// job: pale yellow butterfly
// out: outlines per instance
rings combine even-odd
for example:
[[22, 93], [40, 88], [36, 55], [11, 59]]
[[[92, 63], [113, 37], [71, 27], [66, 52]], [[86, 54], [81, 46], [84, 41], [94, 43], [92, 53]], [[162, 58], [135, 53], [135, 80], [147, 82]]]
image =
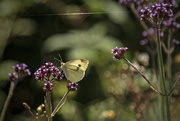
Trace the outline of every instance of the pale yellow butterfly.
[[77, 82], [81, 80], [82, 80], [83, 76], [84, 78], [85, 72], [89, 63], [89, 61], [84, 59], [75, 59], [77, 60], [72, 60], [65, 63], [61, 62], [61, 69], [63, 70], [64, 74], [67, 79], [68, 80], [72, 82]]

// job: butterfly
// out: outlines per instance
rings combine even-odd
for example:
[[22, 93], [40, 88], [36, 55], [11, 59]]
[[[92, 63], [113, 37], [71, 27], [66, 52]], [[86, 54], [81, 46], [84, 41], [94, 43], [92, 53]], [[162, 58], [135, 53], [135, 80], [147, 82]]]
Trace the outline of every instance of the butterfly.
[[77, 59], [75, 60], [71, 60], [65, 63], [61, 62], [61, 67], [60, 67], [64, 73], [64, 74], [67, 79], [68, 80], [72, 82], [77, 82], [83, 79], [83, 78], [85, 74], [85, 72], [89, 63], [89, 61], [85, 59]]

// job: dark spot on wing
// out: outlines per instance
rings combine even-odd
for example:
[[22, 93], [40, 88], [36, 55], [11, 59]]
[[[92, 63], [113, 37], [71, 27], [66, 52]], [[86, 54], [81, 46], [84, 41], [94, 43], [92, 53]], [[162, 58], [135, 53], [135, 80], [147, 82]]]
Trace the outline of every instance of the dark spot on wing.
[[78, 66], [76, 70], [77, 72], [81, 66], [81, 64], [78, 64]]

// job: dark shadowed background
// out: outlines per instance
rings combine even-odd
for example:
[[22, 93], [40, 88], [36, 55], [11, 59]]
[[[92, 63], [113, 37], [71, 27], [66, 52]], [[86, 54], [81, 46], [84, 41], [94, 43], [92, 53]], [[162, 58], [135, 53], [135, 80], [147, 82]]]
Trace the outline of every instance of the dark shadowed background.
[[[60, 110], [54, 117], [54, 121], [151, 121], [149, 120], [158, 121], [158, 97], [149, 87], [147, 83], [122, 60], [120, 61], [112, 59], [111, 49], [115, 47], [128, 47], [126, 57], [142, 70], [147, 77], [153, 79], [151, 80], [156, 86], [156, 80], [152, 77], [151, 60], [145, 48], [140, 45], [139, 41], [143, 39], [142, 34], [143, 29], [139, 23], [139, 21], [133, 14], [128, 7], [119, 4], [117, 0], [2, 0], [0, 3], [0, 113], [7, 97], [10, 81], [7, 73], [14, 72], [12, 66], [22, 62], [26, 63], [31, 71], [32, 75], [24, 78], [20, 80], [15, 90], [5, 117], [5, 121], [35, 121], [22, 104], [24, 102], [28, 103], [34, 113], [38, 106], [44, 102], [43, 99], [45, 94], [42, 89], [44, 83], [36, 81], [33, 73], [46, 62], [50, 61], [56, 66], [60, 66], [59, 62], [53, 58], [59, 58], [57, 54], [60, 54], [64, 62], [74, 59], [79, 59], [83, 58], [89, 60], [89, 65], [86, 71], [86, 74], [83, 80], [79, 82], [78, 90], [69, 94], [66, 102]], [[64, 78], [62, 81], [53, 83], [52, 100], [54, 108], [67, 90], [66, 85], [69, 82]], [[179, 93], [180, 86], [173, 96], [172, 109], [173, 121], [178, 121], [180, 112]], [[177, 46], [173, 55], [173, 78], [180, 69], [180, 46]], [[139, 62], [139, 57], [144, 57], [146, 62], [146, 66]], [[180, 40], [179, 29], [174, 35], [177, 40]], [[177, 7], [175, 11], [180, 10]], [[43, 118], [39, 120], [47, 120]], [[180, 21], [178, 17], [177, 21]]]

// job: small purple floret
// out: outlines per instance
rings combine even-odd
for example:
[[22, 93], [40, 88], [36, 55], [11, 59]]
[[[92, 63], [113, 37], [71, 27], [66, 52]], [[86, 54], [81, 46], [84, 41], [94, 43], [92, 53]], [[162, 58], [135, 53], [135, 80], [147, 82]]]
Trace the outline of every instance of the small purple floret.
[[68, 90], [71, 91], [76, 91], [77, 89], [77, 87], [75, 87], [79, 84], [78, 83], [70, 82], [72, 83], [68, 83], [67, 86]]
[[16, 81], [18, 79], [18, 75], [15, 74], [17, 73], [11, 73], [7, 74], [9, 75], [11, 81]]
[[112, 49], [111, 53], [115, 53], [114, 54], [113, 58], [116, 59], [120, 60], [121, 58], [122, 60], [122, 56], [123, 58], [126, 51], [128, 48], [126, 47], [122, 47], [118, 49], [118, 47], [116, 47]]

